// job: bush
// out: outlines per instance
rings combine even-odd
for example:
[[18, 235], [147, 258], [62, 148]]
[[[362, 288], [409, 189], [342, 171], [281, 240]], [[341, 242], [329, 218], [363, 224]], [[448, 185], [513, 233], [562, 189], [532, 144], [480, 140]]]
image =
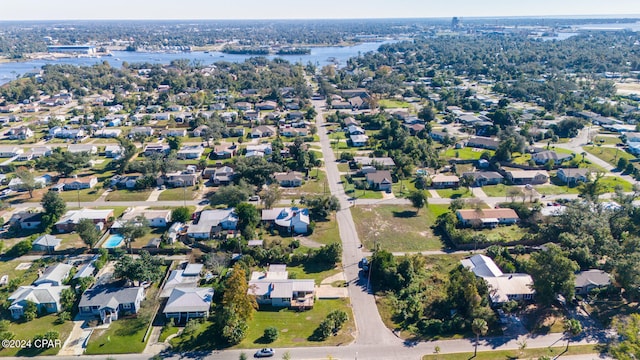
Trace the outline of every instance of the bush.
[[66, 322], [67, 321], [71, 320], [71, 315], [69, 312], [65, 311], [58, 313], [58, 317], [56, 321], [57, 324], [62, 324]]
[[191, 219], [191, 213], [189, 209], [189, 208], [182, 206], [184, 207], [179, 207], [173, 210], [171, 217], [171, 221], [174, 222], [178, 222], [185, 223]]
[[31, 249], [32, 247], [32, 241], [27, 239], [20, 242], [16, 244], [7, 251], [6, 255], [11, 258], [19, 257], [24, 255], [28, 253]]
[[277, 340], [279, 333], [277, 328], [275, 327], [268, 327], [264, 330], [264, 334], [263, 336], [266, 341], [270, 343], [271, 343]]

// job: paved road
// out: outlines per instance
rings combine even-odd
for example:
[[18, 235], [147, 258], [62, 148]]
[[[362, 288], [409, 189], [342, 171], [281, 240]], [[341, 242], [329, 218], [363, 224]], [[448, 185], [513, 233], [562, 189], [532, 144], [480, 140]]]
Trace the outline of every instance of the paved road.
[[394, 336], [382, 321], [378, 312], [374, 297], [366, 287], [366, 279], [359, 276], [358, 261], [364, 256], [359, 246], [361, 245], [349, 207], [350, 203], [340, 182], [340, 176], [336, 161], [324, 123], [323, 111], [324, 101], [314, 101], [313, 104], [318, 114], [316, 120], [317, 127], [323, 154], [329, 187], [331, 194], [335, 196], [340, 200], [341, 210], [337, 212], [336, 216], [343, 247], [343, 265], [348, 284], [348, 288], [354, 314], [357, 330], [356, 345], [367, 345], [400, 344], [401, 340]]

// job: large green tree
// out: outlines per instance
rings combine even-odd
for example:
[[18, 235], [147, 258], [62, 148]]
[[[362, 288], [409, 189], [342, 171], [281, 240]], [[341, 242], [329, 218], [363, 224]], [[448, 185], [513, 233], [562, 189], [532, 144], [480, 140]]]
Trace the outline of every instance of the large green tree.
[[243, 202], [237, 205], [235, 211], [238, 217], [238, 222], [237, 227], [241, 232], [245, 238], [252, 238], [254, 234], [255, 227], [259, 224], [260, 220], [260, 214], [255, 206], [251, 204]]
[[76, 227], [76, 231], [85, 244], [89, 246], [90, 249], [94, 249], [93, 248], [100, 238], [101, 233], [91, 219], [81, 219], [78, 223]]
[[627, 360], [640, 359], [640, 314], [631, 314], [630, 316], [625, 318], [616, 320], [615, 325], [619, 336], [619, 340], [610, 345], [609, 352], [612, 357], [619, 360]]
[[416, 210], [416, 214], [419, 213], [420, 209], [424, 208], [426, 206], [427, 202], [427, 197], [424, 191], [416, 190], [409, 193], [408, 198], [411, 201], [412, 205]]
[[568, 258], [565, 252], [557, 244], [548, 244], [546, 249], [536, 252], [531, 255], [531, 259], [527, 265], [528, 271], [531, 275], [534, 282], [533, 287], [536, 292], [536, 300], [541, 304], [545, 306], [551, 305], [555, 300], [557, 295], [561, 295], [568, 301], [573, 298], [575, 287], [575, 273], [579, 268], [576, 262]]
[[49, 191], [42, 197], [41, 204], [44, 210], [44, 214], [42, 220], [44, 228], [49, 228], [58, 221], [61, 216], [66, 212], [66, 202], [62, 198], [58, 192], [53, 191]]
[[242, 202], [247, 201], [251, 195], [252, 195], [253, 191], [249, 185], [243, 182], [239, 183], [241, 184], [236, 185], [232, 185], [221, 187], [214, 193], [209, 196], [209, 200], [211, 205], [226, 205], [230, 207], [235, 207]]
[[132, 243], [138, 238], [142, 237], [148, 233], [150, 229], [148, 220], [142, 216], [136, 216], [135, 218], [125, 221], [123, 221], [122, 226], [119, 231], [128, 247], [131, 252], [132, 247]]
[[37, 187], [37, 183], [35, 179], [34, 174], [25, 167], [19, 167], [15, 174], [17, 178], [21, 180], [22, 184], [22, 188], [28, 191], [30, 198], [33, 198], [33, 192]]

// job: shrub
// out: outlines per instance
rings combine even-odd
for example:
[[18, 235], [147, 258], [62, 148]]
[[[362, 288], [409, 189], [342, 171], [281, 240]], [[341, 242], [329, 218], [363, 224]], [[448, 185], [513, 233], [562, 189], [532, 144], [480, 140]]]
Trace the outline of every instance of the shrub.
[[271, 343], [277, 340], [279, 333], [278, 334], [278, 329], [275, 327], [268, 327], [264, 330], [264, 334], [263, 336], [266, 341], [270, 343]]
[[6, 255], [11, 258], [19, 257], [24, 255], [28, 253], [31, 249], [32, 247], [32, 241], [27, 239], [20, 242], [16, 244], [7, 251]]

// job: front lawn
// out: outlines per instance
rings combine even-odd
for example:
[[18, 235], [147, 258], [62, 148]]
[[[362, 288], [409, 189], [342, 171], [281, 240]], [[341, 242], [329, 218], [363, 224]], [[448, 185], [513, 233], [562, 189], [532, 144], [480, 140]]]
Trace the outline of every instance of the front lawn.
[[633, 161], [637, 158], [636, 157], [617, 147], [611, 147], [595, 146], [584, 146], [583, 149], [587, 152], [605, 161], [614, 167], [617, 167], [617, 162], [622, 156], [628, 160]]
[[287, 266], [287, 271], [289, 272], [290, 278], [303, 279], [313, 279], [316, 285], [320, 285], [323, 280], [327, 278], [340, 272], [342, 270], [338, 267], [328, 267], [324, 264], [309, 261], [302, 265], [292, 266]]
[[396, 108], [409, 108], [409, 104], [408, 102], [391, 99], [382, 99], [378, 102], [379, 107], [383, 107], [387, 109]]
[[439, 250], [444, 248], [440, 238], [434, 235], [430, 227], [438, 216], [447, 210], [447, 205], [430, 205], [416, 214], [415, 209], [409, 206], [393, 205], [380, 205], [376, 206], [357, 206], [351, 208], [354, 220], [361, 242], [369, 249], [373, 249], [376, 243], [383, 249], [389, 251], [414, 251]]
[[506, 197], [507, 189], [510, 187], [504, 184], [498, 184], [496, 185], [490, 185], [484, 186], [481, 188], [485, 194], [489, 197]]
[[470, 189], [463, 187], [456, 189], [440, 189], [436, 190], [438, 194], [439, 194], [441, 198], [448, 198], [453, 199], [464, 198], [468, 198], [473, 197], [473, 195]]
[[[108, 329], [102, 330], [95, 330], [89, 339], [85, 353], [88, 355], [111, 354], [140, 353], [144, 350], [146, 343], [143, 339], [149, 325], [155, 316], [157, 311], [158, 303], [156, 299], [159, 284], [155, 284], [147, 290], [139, 312], [136, 316], [124, 317], [112, 322]], [[157, 270], [164, 274], [167, 270], [166, 265]]]
[[193, 200], [196, 194], [195, 187], [187, 187], [185, 188], [174, 188], [165, 190], [161, 192], [158, 198], [159, 201], [181, 201], [185, 199], [188, 200]]
[[[253, 318], [248, 321], [248, 328], [246, 338], [234, 348], [244, 349], [267, 347], [279, 348], [284, 347], [325, 346], [333, 346], [350, 343], [353, 339], [352, 333], [356, 330], [350, 305], [348, 299], [338, 299], [334, 300], [315, 300], [314, 308], [310, 310], [301, 312], [284, 308], [264, 307], [254, 313]], [[221, 347], [219, 333], [212, 322], [206, 320], [195, 332], [187, 336], [182, 335], [170, 340], [174, 350], [179, 352], [194, 351], [206, 351]], [[311, 341], [310, 338], [318, 325], [332, 310], [344, 310], [348, 315], [349, 319], [337, 336], [331, 337], [324, 341]], [[263, 338], [264, 330], [272, 326], [278, 328], [278, 340], [268, 344]]]
[[325, 245], [341, 241], [338, 225], [335, 217], [335, 213], [332, 213], [328, 221], [315, 221], [315, 228], [312, 234], [307, 237], [314, 241]]
[[572, 347], [571, 345], [567, 351], [566, 346], [538, 348], [526, 348], [522, 350], [480, 350], [475, 356], [473, 352], [466, 352], [446, 354], [432, 354], [423, 356], [421, 360], [466, 360], [470, 359], [479, 360], [510, 359], [529, 359], [540, 358], [545, 356], [551, 359], [562, 358], [561, 356], [588, 354], [594, 354], [593, 358], [599, 357], [596, 354], [600, 353], [601, 349], [600, 345], [577, 345]]
[[[381, 191], [368, 190], [360, 189], [356, 189], [353, 181], [357, 179], [352, 178], [352, 182], [348, 182], [346, 176], [340, 176], [345, 192], [345, 194], [354, 199], [382, 199], [383, 195]], [[362, 181], [367, 181], [363, 178], [358, 178], [357, 180]]]
[[451, 159], [472, 160], [479, 160], [483, 152], [489, 152], [493, 157], [494, 151], [490, 150], [475, 148], [465, 147], [460, 149], [450, 148], [443, 153], [443, 157], [447, 160]]
[[123, 202], [144, 201], [147, 200], [152, 191], [153, 190], [144, 190], [140, 191], [130, 190], [116, 190], [118, 191], [113, 191], [108, 194], [105, 201]]
[[71, 191], [64, 191], [59, 193], [63, 200], [71, 203], [80, 201], [81, 202], [92, 202], [97, 200], [103, 192], [103, 189], [91, 188], [93, 189], [85, 189], [77, 191], [69, 190]]
[[553, 185], [540, 185], [538, 186], [534, 186], [534, 188], [539, 194], [544, 195], [554, 195], [575, 194], [579, 193], [578, 187], [573, 187]]
[[[269, 347], [279, 348], [284, 347], [317, 346], [332, 346], [350, 343], [353, 339], [352, 332], [356, 331], [354, 323], [353, 316], [348, 299], [338, 299], [334, 300], [316, 300], [313, 310], [300, 312], [293, 310], [278, 308], [264, 308], [256, 312], [248, 324], [247, 336], [236, 348], [254, 348], [268, 345], [263, 338], [265, 328], [273, 326], [279, 330], [278, 339], [272, 343], [268, 343]], [[348, 314], [349, 319], [337, 336], [330, 337], [324, 341], [309, 341], [315, 329], [326, 316], [333, 310], [343, 310]]]
[[[43, 335], [48, 331], [55, 331], [59, 333], [59, 338], [62, 344], [69, 335], [73, 327], [73, 322], [67, 321], [62, 324], [57, 324], [58, 315], [54, 314], [50, 314], [45, 316], [39, 317], [31, 321], [18, 323], [12, 322], [9, 329], [14, 335], [14, 339], [19, 340], [32, 340], [37, 335]], [[28, 349], [12, 348], [5, 348], [0, 351], [0, 356], [12, 356], [27, 357], [45, 355], [56, 355], [60, 349], [59, 347], [53, 347], [46, 349], [42, 349], [32, 348]]]

